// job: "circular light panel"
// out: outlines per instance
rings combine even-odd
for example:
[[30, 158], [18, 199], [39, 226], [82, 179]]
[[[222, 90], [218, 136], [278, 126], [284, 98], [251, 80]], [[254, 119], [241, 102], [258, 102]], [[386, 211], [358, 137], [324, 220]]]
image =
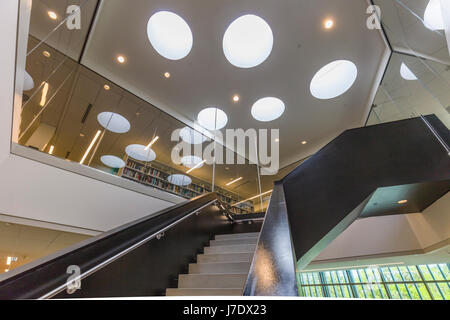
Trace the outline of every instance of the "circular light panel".
[[401, 77], [406, 80], [417, 80], [417, 78], [414, 74], [405, 64], [406, 63], [402, 63], [401, 65], [400, 72]]
[[443, 17], [443, 14], [441, 8], [440, 0], [430, 0], [426, 8], [424, 15], [424, 23], [425, 27], [431, 30], [444, 30], [445, 28]]
[[[182, 156], [181, 162], [184, 166], [190, 169], [196, 166], [202, 162], [203, 160], [200, 158], [196, 156], [184, 156], [183, 158]], [[201, 165], [196, 168], [200, 168], [204, 165], [202, 163]]]
[[156, 159], [156, 155], [154, 151], [150, 148], [149, 147], [146, 151], [146, 146], [138, 144], [133, 144], [128, 146], [127, 145], [126, 150], [125, 150], [128, 156], [137, 160], [142, 161], [148, 162], [152, 161]]
[[125, 163], [122, 159], [116, 156], [110, 155], [105, 155], [100, 158], [100, 159], [102, 163], [109, 167], [114, 168], [121, 168], [125, 167], [126, 164]]
[[278, 118], [283, 114], [285, 109], [285, 105], [283, 101], [277, 98], [273, 97], [268, 97], [258, 100], [253, 106], [251, 112], [252, 115], [256, 120], [265, 122], [272, 121]]
[[159, 11], [151, 16], [147, 25], [147, 34], [150, 42], [155, 50], [164, 57], [171, 60], [178, 60], [187, 56], [191, 50], [193, 43], [193, 36], [190, 28], [183, 18], [172, 12], [166, 11]]
[[101, 126], [110, 131], [116, 133], [125, 133], [129, 131], [130, 129], [130, 124], [128, 120], [119, 114], [111, 112], [101, 112], [97, 117], [97, 119]]
[[269, 56], [273, 47], [273, 33], [266, 21], [256, 15], [248, 14], [238, 18], [231, 23], [224, 34], [223, 43], [223, 48], [225, 56], [230, 63], [235, 66], [241, 68], [249, 68], [254, 67], [264, 62]]
[[228, 118], [225, 112], [220, 109], [212, 107], [208, 108], [206, 108], [201, 111], [198, 115], [197, 119], [199, 124], [203, 127], [209, 130], [219, 130], [225, 127], [228, 121]]
[[180, 136], [184, 142], [188, 143], [189, 144], [200, 144], [207, 140], [207, 138], [199, 132], [189, 127], [184, 127], [184, 128], [180, 130]]
[[357, 68], [353, 62], [345, 60], [336, 60], [324, 66], [316, 73], [311, 82], [310, 87], [311, 94], [318, 99], [331, 99], [341, 95], [351, 88], [355, 81], [357, 76]]
[[185, 175], [179, 174], [174, 174], [169, 176], [168, 176], [167, 180], [171, 183], [180, 186], [187, 186], [192, 183], [192, 179], [189, 177]]

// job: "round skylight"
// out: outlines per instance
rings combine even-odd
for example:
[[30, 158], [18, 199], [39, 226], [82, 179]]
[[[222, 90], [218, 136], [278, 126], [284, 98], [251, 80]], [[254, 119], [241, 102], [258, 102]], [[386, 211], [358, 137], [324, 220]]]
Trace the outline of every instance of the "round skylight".
[[311, 82], [310, 87], [311, 94], [318, 99], [331, 99], [341, 95], [351, 88], [355, 81], [357, 76], [357, 68], [353, 62], [345, 60], [336, 60], [324, 66], [316, 73]]
[[405, 64], [406, 63], [402, 63], [401, 65], [400, 72], [401, 77], [406, 80], [417, 80], [417, 78], [414, 74]]
[[159, 11], [151, 16], [147, 25], [147, 34], [150, 42], [155, 50], [164, 57], [171, 60], [178, 60], [187, 56], [191, 50], [193, 43], [193, 36], [189, 26], [182, 18], [173, 12], [165, 11]]
[[203, 127], [209, 130], [219, 130], [226, 126], [227, 122], [228, 122], [228, 118], [225, 112], [220, 109], [212, 107], [208, 108], [206, 108], [201, 111], [198, 115], [197, 119], [199, 124]]
[[148, 162], [152, 161], [156, 159], [156, 155], [154, 151], [150, 148], [149, 147], [146, 151], [146, 146], [138, 144], [133, 144], [128, 146], [127, 145], [126, 150], [125, 150], [128, 156], [137, 160], [142, 161]]
[[125, 163], [121, 158], [111, 155], [105, 155], [100, 158], [100, 159], [102, 163], [109, 167], [114, 168], [121, 168], [125, 167]]
[[235, 66], [241, 68], [249, 68], [257, 66], [266, 60], [272, 51], [273, 45], [273, 34], [271, 29], [265, 20], [255, 15], [248, 14], [238, 18], [231, 23], [224, 34], [223, 43], [223, 47], [224, 53], [229, 62]]
[[25, 71], [24, 76], [23, 91], [27, 91], [33, 89], [34, 87], [34, 82], [33, 78], [29, 75], [29, 73]]
[[283, 114], [285, 109], [285, 105], [283, 101], [277, 98], [273, 97], [267, 97], [259, 100], [253, 105], [251, 112], [252, 116], [257, 120], [261, 121], [266, 122], [274, 120], [278, 118]]
[[[200, 158], [196, 156], [184, 156], [183, 158], [182, 156], [181, 162], [184, 166], [190, 169], [196, 166], [202, 162], [203, 160]], [[200, 168], [204, 165], [202, 163], [201, 165], [196, 168]]]
[[430, 0], [426, 8], [424, 15], [424, 26], [431, 30], [444, 30], [445, 28], [443, 18], [443, 14], [441, 8], [440, 0]]
[[167, 180], [171, 183], [180, 186], [186, 186], [192, 183], [192, 179], [189, 177], [185, 175], [179, 174], [174, 174], [169, 176], [168, 176]]
[[130, 129], [130, 124], [128, 120], [119, 114], [111, 112], [101, 112], [97, 117], [97, 119], [101, 126], [110, 131], [116, 133], [125, 133], [129, 131]]
[[207, 138], [199, 132], [189, 127], [184, 127], [184, 128], [180, 130], [180, 136], [184, 142], [191, 144], [200, 144], [207, 140]]

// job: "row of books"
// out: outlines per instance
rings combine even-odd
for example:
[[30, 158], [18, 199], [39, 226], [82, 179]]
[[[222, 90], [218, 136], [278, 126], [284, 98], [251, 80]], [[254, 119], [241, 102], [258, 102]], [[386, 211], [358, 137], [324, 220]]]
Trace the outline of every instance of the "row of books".
[[[122, 170], [122, 176], [140, 182], [144, 184], [153, 186], [166, 191], [177, 194], [185, 198], [189, 199], [204, 193], [210, 192], [210, 190], [203, 185], [200, 185], [193, 183], [186, 187], [179, 186], [166, 181], [169, 174], [160, 170], [154, 168], [148, 165], [145, 165], [132, 159], [128, 159], [126, 167]], [[243, 203], [238, 206], [232, 207], [232, 211], [237, 214], [244, 213], [253, 212], [253, 206], [247, 203]], [[230, 205], [231, 205], [237, 202], [237, 200], [233, 199], [229, 196], [219, 193], [218, 192], [220, 200]]]

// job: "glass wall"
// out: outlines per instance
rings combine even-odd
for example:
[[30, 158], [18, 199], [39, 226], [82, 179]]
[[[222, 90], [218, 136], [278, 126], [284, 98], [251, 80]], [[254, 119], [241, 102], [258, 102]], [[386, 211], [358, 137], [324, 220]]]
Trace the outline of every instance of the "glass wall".
[[364, 268], [337, 270], [327, 270], [315, 272], [301, 272], [297, 273], [297, 278], [299, 289], [301, 296], [308, 297], [349, 298], [372, 299], [403, 299], [426, 300], [450, 300], [450, 277], [449, 264], [432, 264], [428, 265], [408, 266], [376, 266]]
[[[258, 166], [246, 156], [239, 155], [222, 145], [220, 137], [223, 133], [217, 125], [218, 115], [212, 115], [215, 124], [212, 128], [195, 124], [192, 128], [149, 103], [89, 69], [78, 62], [95, 9], [95, 1], [81, 1], [77, 2], [82, 12], [81, 30], [68, 28], [67, 23], [71, 18], [64, 5], [53, 2], [48, 6], [46, 1], [34, 0], [32, 8], [20, 121], [17, 128], [18, 144], [43, 153], [123, 178], [130, 182], [166, 192], [184, 199], [190, 199], [215, 190], [231, 211], [237, 214], [260, 212], [264, 208], [261, 204]], [[234, 160], [230, 165], [225, 162], [228, 152]]]
[[450, 129], [450, 55], [443, 27], [435, 25], [436, 21], [428, 19], [426, 14], [430, 1], [426, 0], [406, 1], [402, 0], [375, 0], [374, 4], [380, 7], [381, 20], [383, 28], [394, 52], [377, 93], [367, 124], [370, 125], [415, 117], [422, 115], [434, 114]]

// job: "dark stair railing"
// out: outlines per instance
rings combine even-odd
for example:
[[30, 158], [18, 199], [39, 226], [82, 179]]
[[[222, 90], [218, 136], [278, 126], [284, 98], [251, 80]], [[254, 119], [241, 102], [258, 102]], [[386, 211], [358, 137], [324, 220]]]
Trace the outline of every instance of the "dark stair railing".
[[[296, 289], [295, 272], [305, 267], [333, 240], [358, 218], [386, 215], [414, 213], [421, 212], [450, 190], [450, 160], [448, 149], [450, 142], [450, 132], [435, 115], [426, 116], [366, 127], [348, 130], [344, 132], [304, 162], [276, 184], [263, 226], [244, 292], [245, 295], [299, 295]], [[407, 204], [398, 205], [397, 201], [407, 199]], [[383, 230], [379, 230], [382, 238]]]
[[[238, 216], [231, 215], [215, 193], [208, 193], [112, 230], [46, 257], [0, 275], [0, 299], [82, 298], [92, 297], [151, 296], [163, 295], [166, 288], [176, 286], [178, 274], [184, 272], [188, 262], [193, 262], [199, 249], [204, 247], [215, 234], [223, 234], [243, 232], [259, 232], [262, 223], [257, 219], [250, 224], [246, 220], [242, 222]], [[69, 278], [74, 270], [71, 266], [76, 266], [82, 272], [76, 280], [81, 280], [81, 289], [69, 294], [66, 290]]]

